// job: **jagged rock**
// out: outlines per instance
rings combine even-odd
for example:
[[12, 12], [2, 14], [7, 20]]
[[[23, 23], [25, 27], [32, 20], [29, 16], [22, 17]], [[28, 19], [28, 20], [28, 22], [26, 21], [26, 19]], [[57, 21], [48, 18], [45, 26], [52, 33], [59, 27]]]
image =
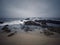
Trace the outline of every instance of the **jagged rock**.
[[2, 29], [3, 31], [8, 33], [12, 31], [8, 28], [8, 25], [5, 25]]
[[25, 21], [25, 25], [34, 25], [39, 26], [41, 25], [33, 21], [27, 21], [26, 23]]
[[37, 22], [41, 24], [42, 25], [46, 25], [46, 20], [35, 20], [35, 22]]

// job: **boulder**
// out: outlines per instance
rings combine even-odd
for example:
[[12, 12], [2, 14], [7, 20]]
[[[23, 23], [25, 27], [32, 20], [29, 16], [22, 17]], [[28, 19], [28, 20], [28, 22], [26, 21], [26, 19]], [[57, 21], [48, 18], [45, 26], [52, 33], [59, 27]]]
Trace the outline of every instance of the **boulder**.
[[33, 21], [27, 21], [26, 23], [25, 21], [25, 25], [34, 25], [39, 26], [41, 25]]
[[3, 31], [8, 33], [12, 31], [8, 28], [8, 25], [5, 25], [2, 29]]

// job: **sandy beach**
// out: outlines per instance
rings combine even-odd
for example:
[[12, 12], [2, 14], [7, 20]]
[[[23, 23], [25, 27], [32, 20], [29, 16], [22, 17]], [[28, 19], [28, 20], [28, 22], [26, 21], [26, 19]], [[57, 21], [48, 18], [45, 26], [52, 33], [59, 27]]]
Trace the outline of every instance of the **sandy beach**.
[[9, 34], [5, 33], [0, 33], [0, 45], [60, 45], [60, 38], [56, 37], [58, 38], [54, 37], [54, 35], [49, 37], [50, 36], [45, 36], [44, 34], [40, 34], [40, 32], [38, 31], [27, 32], [21, 31], [19, 33], [19, 30], [16, 34], [10, 37], [6, 36]]

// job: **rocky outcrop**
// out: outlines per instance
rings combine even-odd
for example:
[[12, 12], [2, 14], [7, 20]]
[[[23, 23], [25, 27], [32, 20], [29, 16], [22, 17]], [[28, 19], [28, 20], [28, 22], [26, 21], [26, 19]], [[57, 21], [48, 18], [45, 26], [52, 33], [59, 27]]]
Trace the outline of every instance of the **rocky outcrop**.
[[5, 25], [2, 29], [3, 31], [8, 33], [12, 31], [8, 28], [8, 25]]
[[25, 25], [34, 25], [39, 26], [41, 25], [33, 21], [27, 21], [26, 23], [25, 21]]

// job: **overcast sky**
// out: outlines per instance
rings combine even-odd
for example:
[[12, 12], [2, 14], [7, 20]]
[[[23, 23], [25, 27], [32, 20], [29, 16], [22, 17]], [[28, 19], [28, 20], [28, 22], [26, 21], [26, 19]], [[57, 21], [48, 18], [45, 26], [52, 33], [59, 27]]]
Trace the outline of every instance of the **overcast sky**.
[[5, 18], [8, 17], [9, 18], [22, 17], [60, 17], [60, 0], [0, 0], [1, 4], [0, 7], [1, 5], [0, 10], [1, 8], [0, 17], [3, 18], [1, 17]]

